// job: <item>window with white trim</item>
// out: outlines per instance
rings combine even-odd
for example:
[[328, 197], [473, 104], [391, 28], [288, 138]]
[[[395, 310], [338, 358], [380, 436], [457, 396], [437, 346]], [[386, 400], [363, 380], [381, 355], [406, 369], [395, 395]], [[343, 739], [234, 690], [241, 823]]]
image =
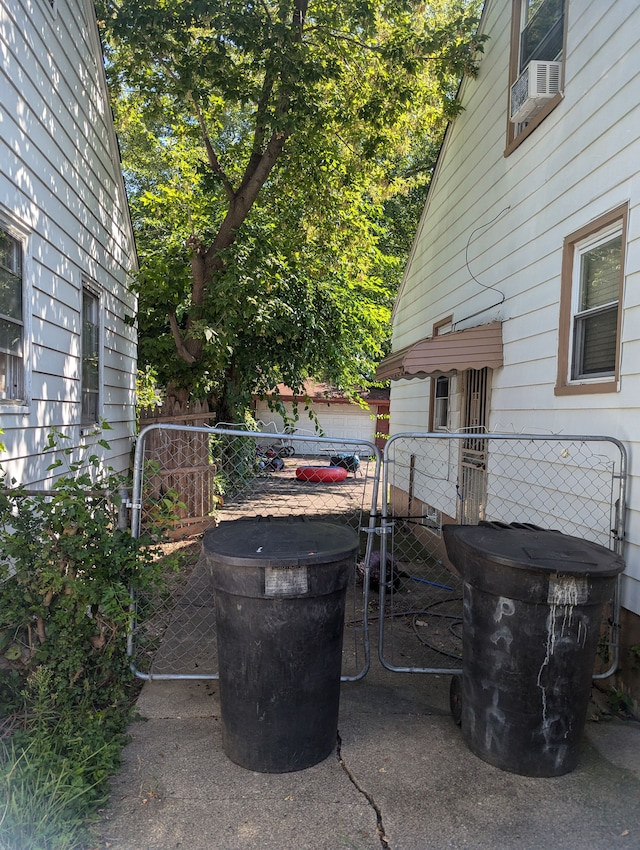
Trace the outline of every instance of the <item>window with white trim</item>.
[[23, 247], [21, 242], [0, 225], [0, 401], [24, 401], [24, 326], [23, 303]]
[[439, 376], [432, 381], [433, 395], [433, 416], [432, 431], [446, 430], [448, 428], [450, 384], [448, 376]]
[[574, 306], [572, 328], [572, 355], [571, 380], [615, 375], [617, 341], [616, 334], [619, 304], [619, 287], [622, 258], [621, 225], [617, 225], [611, 233], [603, 234], [596, 240], [577, 245], [575, 249], [573, 290], [574, 294]]
[[[429, 428], [430, 432], [448, 430], [449, 420], [450, 380], [448, 376], [441, 375], [436, 377], [432, 377], [430, 383], [430, 395]], [[451, 315], [433, 324], [433, 338], [453, 332], [453, 319]]]
[[625, 205], [596, 220], [565, 239], [563, 255], [557, 395], [572, 393], [614, 391], [619, 377], [621, 306], [623, 291], [627, 212]]
[[100, 408], [100, 298], [90, 287], [84, 285], [82, 295], [82, 363], [81, 396], [82, 404], [81, 423], [85, 426], [97, 424], [99, 420]]
[[532, 60], [557, 60], [562, 56], [564, 28], [564, 0], [524, 0], [521, 4], [521, 26], [519, 50], [519, 72], [523, 71]]

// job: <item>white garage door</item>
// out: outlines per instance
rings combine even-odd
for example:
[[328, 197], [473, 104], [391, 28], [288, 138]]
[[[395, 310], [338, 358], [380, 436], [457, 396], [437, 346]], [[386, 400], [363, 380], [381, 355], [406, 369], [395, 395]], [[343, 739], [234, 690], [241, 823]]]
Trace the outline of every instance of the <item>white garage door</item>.
[[[327, 437], [363, 440], [373, 442], [374, 438], [376, 422], [371, 416], [368, 410], [363, 410], [356, 405], [336, 404], [315, 404], [314, 409], [320, 426]], [[255, 417], [267, 426], [266, 430], [274, 430], [281, 431], [283, 427], [283, 418], [269, 409], [266, 402], [258, 402]], [[303, 405], [299, 405], [299, 412], [300, 419], [297, 424], [297, 432], [304, 434], [314, 434], [314, 424], [308, 417]], [[292, 415], [292, 405], [288, 403], [284, 405], [288, 414]]]

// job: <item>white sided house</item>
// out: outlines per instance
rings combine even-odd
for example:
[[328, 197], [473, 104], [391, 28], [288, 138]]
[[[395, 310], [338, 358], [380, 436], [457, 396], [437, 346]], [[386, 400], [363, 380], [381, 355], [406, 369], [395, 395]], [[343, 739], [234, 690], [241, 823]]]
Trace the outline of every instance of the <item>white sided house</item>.
[[[640, 610], [640, 4], [635, 0], [486, 0], [480, 27], [487, 39], [476, 79], [464, 79], [458, 94], [463, 110], [448, 128], [393, 315], [393, 352], [382, 364], [377, 376], [391, 379], [391, 433], [483, 431], [514, 434], [611, 436], [622, 442], [630, 460], [624, 555], [627, 566], [622, 581], [623, 628], [638, 629]], [[426, 492], [420, 495], [438, 521], [459, 521], [457, 496], [440, 505]]]
[[[99, 35], [92, 0], [0, 0], [0, 425], [6, 450], [0, 454], [0, 465], [10, 477], [30, 486], [43, 486], [49, 479], [50, 455], [41, 453], [53, 428], [66, 435], [65, 446], [92, 445], [118, 472], [127, 469], [135, 422], [136, 333], [134, 323], [137, 302], [129, 286], [129, 274], [135, 270], [135, 250], [105, 78]], [[97, 447], [95, 431], [102, 420], [112, 427], [101, 436], [112, 448]]]

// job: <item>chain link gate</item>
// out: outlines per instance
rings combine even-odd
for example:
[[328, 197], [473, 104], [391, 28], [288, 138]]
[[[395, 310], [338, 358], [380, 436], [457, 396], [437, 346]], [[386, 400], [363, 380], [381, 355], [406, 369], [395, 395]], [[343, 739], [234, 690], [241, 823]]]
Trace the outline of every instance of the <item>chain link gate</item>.
[[[136, 600], [133, 625], [128, 639], [132, 670], [142, 679], [218, 679], [214, 597], [201, 551], [201, 540], [193, 535], [224, 521], [262, 516], [306, 516], [347, 525], [360, 534], [360, 547], [347, 596], [342, 681], [351, 681], [364, 677], [370, 664], [370, 643], [368, 619], [369, 583], [362, 579], [374, 536], [381, 470], [381, 454], [374, 444], [367, 441], [251, 431], [237, 427], [207, 427], [155, 424], [145, 427], [139, 435], [134, 460], [134, 487], [132, 501], [132, 534], [138, 538], [168, 510], [173, 519], [168, 533], [176, 541], [166, 546], [178, 564], [177, 570], [167, 570], [165, 597]], [[297, 468], [318, 467], [346, 471], [346, 479], [339, 482], [298, 480]]]
[[[441, 533], [443, 523], [476, 524], [483, 521], [528, 524], [593, 541], [621, 554], [624, 537], [625, 497], [627, 461], [623, 443], [609, 437], [445, 432], [433, 433], [397, 434], [389, 439], [384, 451], [380, 557], [381, 569], [379, 635], [379, 656], [383, 665], [392, 671], [459, 674], [462, 650], [462, 582], [447, 560]], [[599, 679], [609, 676], [618, 665], [619, 595], [618, 590], [606, 614], [599, 650]]]
[[[169, 588], [164, 598], [135, 600], [145, 615], [134, 622], [128, 641], [132, 668], [140, 679], [218, 679], [213, 598], [195, 530], [242, 517], [306, 515], [346, 524], [360, 533], [361, 544], [347, 601], [342, 681], [356, 680], [365, 676], [370, 664], [370, 621], [378, 620], [378, 653], [381, 663], [391, 671], [460, 674], [462, 639], [462, 585], [446, 556], [440, 531], [444, 523], [476, 524], [482, 521], [529, 524], [584, 538], [621, 553], [624, 538], [626, 453], [622, 443], [609, 437], [476, 433], [400, 433], [388, 439], [383, 458], [372, 442], [246, 430], [156, 424], [142, 429], [135, 452], [132, 533], [138, 537], [166, 502], [183, 513], [174, 530], [179, 569], [169, 574]], [[617, 592], [609, 608], [600, 644], [598, 678], [608, 677], [618, 665], [619, 601]], [[297, 467], [342, 464], [350, 469], [344, 483], [299, 482], [295, 475]], [[202, 463], [202, 445], [206, 446], [207, 463]]]

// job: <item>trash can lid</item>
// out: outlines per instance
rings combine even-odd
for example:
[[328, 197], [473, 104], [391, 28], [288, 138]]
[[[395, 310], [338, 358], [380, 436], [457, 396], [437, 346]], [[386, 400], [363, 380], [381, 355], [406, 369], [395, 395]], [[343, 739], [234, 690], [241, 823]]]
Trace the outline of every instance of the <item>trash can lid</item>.
[[455, 566], [464, 573], [464, 556], [468, 554], [479, 556], [488, 562], [530, 571], [555, 572], [570, 575], [592, 575], [604, 578], [614, 576], [622, 572], [625, 567], [624, 561], [619, 555], [603, 546], [583, 539], [544, 529], [528, 529], [516, 526], [491, 527], [475, 526], [445, 525], [443, 531], [448, 554]]
[[260, 517], [223, 521], [215, 528], [205, 533], [203, 543], [205, 553], [219, 562], [231, 566], [296, 566], [333, 563], [355, 554], [359, 545], [358, 536], [351, 528], [335, 523], [309, 519], [303, 516], [286, 517]]

